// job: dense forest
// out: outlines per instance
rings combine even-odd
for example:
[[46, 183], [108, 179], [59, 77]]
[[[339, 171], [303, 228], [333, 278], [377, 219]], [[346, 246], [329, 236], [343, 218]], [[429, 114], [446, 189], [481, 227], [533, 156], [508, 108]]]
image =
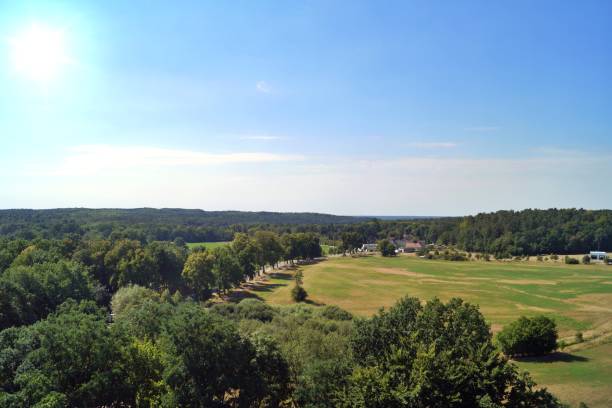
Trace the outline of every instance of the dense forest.
[[373, 221], [341, 226], [343, 233], [357, 234], [356, 241], [375, 242], [379, 239], [409, 237], [427, 242], [454, 246], [465, 251], [489, 253], [501, 258], [512, 256], [547, 254], [573, 254], [586, 253], [591, 250], [612, 251], [612, 210], [556, 209], [541, 210], [530, 209], [521, 211], [501, 211], [462, 217], [399, 221]]
[[150, 208], [132, 209], [93, 209], [75, 208], [71, 209], [28, 210], [0, 210], [0, 236], [28, 239], [40, 238], [55, 239], [62, 238], [69, 234], [74, 234], [88, 238], [122, 238], [135, 239], [142, 242], [169, 241], [180, 238], [188, 242], [221, 241], [230, 241], [236, 232], [244, 232], [251, 228], [292, 232], [316, 229], [312, 226], [339, 225], [366, 221], [365, 217], [336, 216], [327, 214], [311, 213], [244, 212], [238, 211], [210, 211], [183, 209], [154, 209]]
[[407, 237], [433, 243], [452, 245], [466, 251], [489, 253], [499, 257], [547, 254], [585, 253], [591, 250], [612, 251], [612, 210], [561, 209], [509, 211], [479, 214], [475, 216], [386, 220], [311, 213], [238, 212], [234, 211], [210, 212], [197, 210], [163, 209], [134, 209], [130, 210], [110, 209], [59, 209], [55, 210], [0, 210], [0, 237], [30, 240], [39, 238], [56, 239], [77, 236], [84, 239], [107, 239], [113, 241], [120, 239], [136, 240], [142, 243], [180, 239], [187, 242], [230, 241], [237, 232], [252, 234], [258, 230], [274, 231], [279, 234], [302, 232], [316, 233], [322, 242], [340, 245], [346, 234], [353, 234], [352, 239], [360, 243], [375, 242], [381, 239]]

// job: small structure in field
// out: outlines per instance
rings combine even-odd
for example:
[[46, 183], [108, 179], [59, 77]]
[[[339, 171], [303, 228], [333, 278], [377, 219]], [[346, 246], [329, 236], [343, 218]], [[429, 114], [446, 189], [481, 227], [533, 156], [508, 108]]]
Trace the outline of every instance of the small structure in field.
[[591, 259], [591, 262], [597, 262], [606, 263], [608, 260], [608, 256], [606, 252], [598, 251], [590, 251], [589, 255]]
[[362, 244], [362, 247], [358, 250], [361, 252], [373, 252], [377, 250], [377, 244], [373, 243], [365, 243], [367, 244]]
[[402, 243], [393, 243], [395, 244], [397, 248], [396, 252], [399, 253], [414, 253], [419, 251], [425, 247], [425, 243], [422, 241], [406, 241]]
[[406, 242], [405, 246], [404, 247], [404, 252], [406, 253], [410, 253], [417, 252], [423, 248], [424, 246], [423, 242], [418, 241], [416, 242]]

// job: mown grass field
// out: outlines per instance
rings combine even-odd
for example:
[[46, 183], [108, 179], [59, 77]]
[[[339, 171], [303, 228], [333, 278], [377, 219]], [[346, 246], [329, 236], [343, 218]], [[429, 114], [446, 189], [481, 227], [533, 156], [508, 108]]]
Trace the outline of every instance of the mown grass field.
[[193, 249], [191, 248], [200, 247], [204, 247], [208, 249], [213, 249], [217, 247], [225, 246], [226, 245], [230, 243], [228, 242], [200, 242], [196, 243], [187, 243], [188, 248]]
[[[335, 304], [358, 315], [369, 316], [383, 306], [389, 307], [399, 298], [406, 295], [418, 297], [423, 300], [438, 297], [444, 300], [457, 297], [478, 305], [495, 332], [521, 315], [543, 314], [556, 319], [561, 337], [571, 342], [577, 330], [584, 333], [585, 343], [569, 347], [566, 352], [546, 361], [518, 362], [520, 366], [533, 373], [536, 380], [547, 386], [566, 402], [574, 404], [584, 400], [591, 407], [612, 407], [612, 267], [604, 265], [572, 265], [530, 262], [457, 262], [426, 260], [411, 256], [388, 258], [369, 256], [360, 258], [333, 257], [319, 263], [302, 267], [304, 274], [304, 285], [312, 302], [322, 304]], [[291, 277], [293, 270], [271, 275], [268, 281], [252, 290], [254, 294], [273, 304], [291, 304], [289, 292], [293, 283]]]

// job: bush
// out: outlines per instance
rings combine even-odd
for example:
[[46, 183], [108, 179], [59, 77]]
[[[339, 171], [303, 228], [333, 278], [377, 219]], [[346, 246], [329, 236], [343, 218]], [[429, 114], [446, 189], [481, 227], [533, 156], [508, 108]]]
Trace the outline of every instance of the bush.
[[296, 302], [301, 302], [305, 301], [308, 295], [307, 294], [306, 290], [301, 286], [296, 284], [291, 291], [291, 295], [292, 299]]
[[579, 264], [579, 261], [577, 259], [567, 256], [566, 255], [564, 259], [566, 265], [567, 264]]
[[582, 343], [584, 341], [583, 334], [582, 332], [577, 332], [575, 335], [575, 342], [578, 343]]
[[590, 264], [590, 261], [591, 259], [589, 255], [584, 255], [582, 258], [582, 263], [586, 265], [586, 264]]
[[505, 327], [498, 335], [497, 340], [503, 352], [509, 356], [517, 356], [542, 355], [556, 350], [558, 336], [555, 322], [551, 319], [544, 316], [538, 316], [531, 318], [522, 316], [516, 321]]
[[377, 244], [377, 248], [379, 252], [380, 251], [382, 256], [384, 257], [395, 256], [396, 254], [395, 250], [396, 250], [395, 246], [387, 239], [382, 239], [384, 240], [380, 240]]
[[129, 285], [120, 288], [113, 296], [111, 302], [111, 309], [116, 318], [118, 317], [130, 309], [141, 305], [149, 300], [158, 301], [160, 296], [153, 290], [137, 285]]
[[243, 299], [236, 307], [236, 311], [241, 318], [248, 319], [252, 319], [259, 320], [263, 322], [268, 322], [272, 320], [274, 316], [275, 312], [273, 308], [267, 304], [259, 300], [255, 299]]
[[352, 314], [337, 306], [333, 305], [328, 305], [320, 309], [320, 314], [321, 316], [331, 320], [344, 321], [352, 320], [353, 317]]
[[557, 256], [559, 255], [553, 254], [550, 257], [550, 259], [555, 261], [558, 260], [559, 257]]

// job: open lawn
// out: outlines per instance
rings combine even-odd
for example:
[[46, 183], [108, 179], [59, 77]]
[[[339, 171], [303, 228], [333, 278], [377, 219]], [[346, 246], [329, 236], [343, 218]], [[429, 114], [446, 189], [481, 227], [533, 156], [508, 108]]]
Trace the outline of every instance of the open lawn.
[[562, 353], [557, 353], [542, 359], [517, 362], [521, 368], [530, 372], [537, 382], [544, 385], [564, 402], [576, 407], [581, 401], [587, 403], [589, 407], [612, 407], [612, 342], [568, 354]]
[[[438, 297], [444, 300], [457, 297], [478, 305], [495, 332], [521, 315], [543, 314], [556, 319], [561, 337], [571, 344], [576, 331], [583, 331], [586, 342], [566, 349], [570, 356], [547, 362], [519, 362], [521, 366], [531, 371], [538, 382], [548, 386], [567, 402], [585, 401], [592, 407], [612, 407], [612, 344], [605, 341], [612, 341], [612, 266], [600, 265], [572, 265], [531, 262], [458, 262], [427, 260], [412, 256], [385, 258], [379, 256], [357, 257], [333, 257], [318, 263], [301, 267], [304, 273], [304, 285], [312, 302], [320, 304], [335, 304], [358, 315], [369, 316], [383, 306], [389, 307], [401, 296], [415, 296], [423, 300]], [[273, 304], [291, 304], [289, 292], [293, 284], [291, 269], [270, 275], [268, 282], [252, 287], [251, 293]]]
[[187, 243], [187, 246], [191, 249], [197, 247], [204, 247], [208, 249], [212, 249], [218, 247], [224, 246], [230, 243], [228, 242], [199, 242], [197, 243]]

